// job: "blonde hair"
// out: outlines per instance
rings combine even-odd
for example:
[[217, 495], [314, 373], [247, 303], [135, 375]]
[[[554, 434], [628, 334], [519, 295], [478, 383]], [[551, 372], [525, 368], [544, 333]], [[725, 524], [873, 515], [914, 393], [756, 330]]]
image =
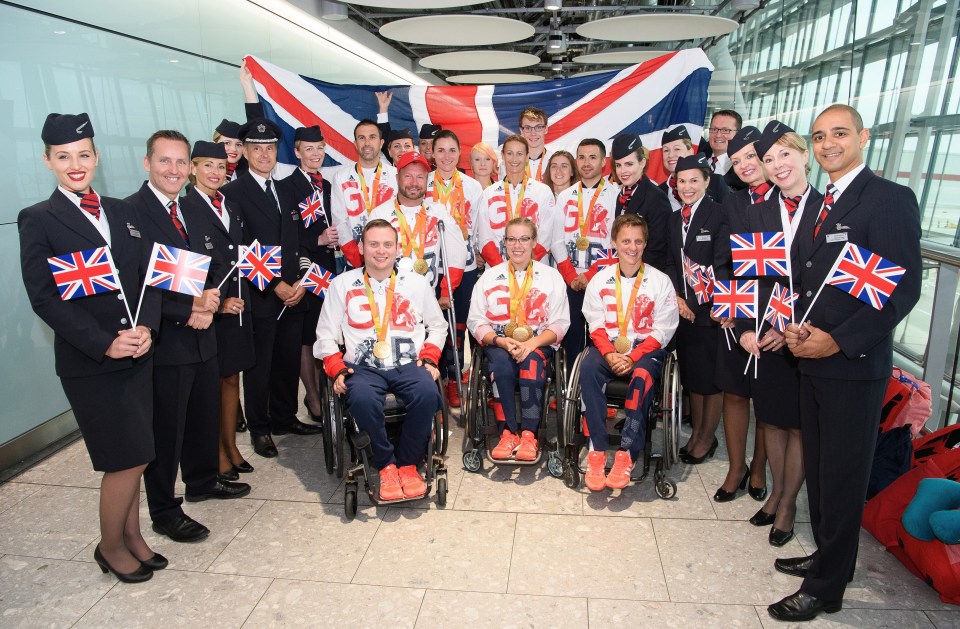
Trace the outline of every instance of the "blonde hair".
[[479, 142], [471, 147], [471, 152], [476, 151], [491, 159], [493, 163], [491, 175], [491, 181], [495, 181], [498, 179], [499, 169], [499, 158], [494, 148], [484, 142]]
[[[774, 143], [795, 150], [802, 153], [808, 151], [808, 146], [803, 137], [796, 133], [791, 131], [786, 133]], [[811, 167], [809, 160], [805, 164], [805, 173], [809, 174]]]
[[535, 240], [537, 239], [537, 228], [535, 224], [531, 219], [524, 217], [516, 217], [507, 222], [504, 228], [504, 237], [506, 237], [507, 230], [512, 226], [517, 226], [517, 225], [526, 227], [530, 230], [532, 238]]

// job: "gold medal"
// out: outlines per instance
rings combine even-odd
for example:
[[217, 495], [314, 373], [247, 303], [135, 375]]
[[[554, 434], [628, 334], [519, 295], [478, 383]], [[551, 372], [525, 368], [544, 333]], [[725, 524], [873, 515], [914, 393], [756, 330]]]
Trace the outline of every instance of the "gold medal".
[[614, 342], [614, 347], [615, 351], [621, 354], [626, 354], [632, 349], [632, 345], [630, 339], [625, 336], [618, 336]]
[[513, 339], [521, 343], [526, 341], [532, 337], [532, 330], [529, 326], [523, 325], [525, 326], [519, 326], [513, 331], [512, 336]]
[[514, 333], [518, 328], [518, 324], [514, 322], [510, 322], [505, 325], [504, 330], [504, 336], [512, 338]]
[[427, 273], [429, 266], [425, 259], [420, 258], [414, 261], [413, 268], [415, 272], [421, 275], [425, 275]]
[[388, 342], [384, 341], [376, 341], [373, 346], [373, 353], [375, 357], [381, 360], [387, 359], [390, 355], [390, 347]]
[[581, 236], [576, 239], [576, 248], [580, 251], [587, 251], [590, 243], [589, 239], [583, 236]]

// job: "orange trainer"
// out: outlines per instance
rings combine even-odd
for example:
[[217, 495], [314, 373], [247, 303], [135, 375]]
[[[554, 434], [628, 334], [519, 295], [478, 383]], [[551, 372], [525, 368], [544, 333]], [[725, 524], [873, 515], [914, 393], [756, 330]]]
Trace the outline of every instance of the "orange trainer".
[[507, 429], [504, 429], [501, 434], [499, 442], [490, 455], [495, 459], [509, 459], [520, 444], [520, 440], [511, 432]]
[[616, 453], [614, 463], [606, 481], [606, 486], [612, 489], [623, 489], [629, 484], [631, 471], [633, 466], [629, 452], [619, 449]]
[[537, 458], [538, 448], [538, 443], [534, 433], [528, 430], [524, 430], [521, 434], [520, 443], [515, 456], [516, 460], [521, 461], [532, 461]]
[[585, 483], [588, 489], [592, 491], [600, 491], [604, 489], [607, 481], [605, 468], [606, 462], [606, 452], [593, 450], [589, 452], [585, 477]]
[[408, 465], [398, 469], [399, 481], [402, 487], [402, 493], [404, 498], [413, 498], [423, 496], [426, 492], [426, 485], [423, 479], [420, 475], [415, 465]]
[[381, 500], [385, 501], [394, 500], [398, 500], [404, 497], [404, 493], [396, 465], [390, 464], [379, 471], [380, 489], [379, 494]]

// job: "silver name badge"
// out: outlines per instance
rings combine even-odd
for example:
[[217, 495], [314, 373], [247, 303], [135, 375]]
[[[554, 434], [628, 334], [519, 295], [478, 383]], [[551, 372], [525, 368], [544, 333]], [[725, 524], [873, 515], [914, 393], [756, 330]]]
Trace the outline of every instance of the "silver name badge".
[[826, 238], [826, 242], [829, 243], [844, 242], [848, 241], [848, 234], [844, 232], [840, 233], [827, 234]]
[[711, 240], [711, 235], [707, 234], [703, 235], [697, 235], [696, 238], [696, 242], [710, 242]]
[[129, 222], [126, 226], [131, 237], [137, 238], [141, 238], [141, 235], [138, 229]]
[[212, 242], [205, 242], [205, 247], [207, 250], [211, 250], [214, 249], [214, 246]]

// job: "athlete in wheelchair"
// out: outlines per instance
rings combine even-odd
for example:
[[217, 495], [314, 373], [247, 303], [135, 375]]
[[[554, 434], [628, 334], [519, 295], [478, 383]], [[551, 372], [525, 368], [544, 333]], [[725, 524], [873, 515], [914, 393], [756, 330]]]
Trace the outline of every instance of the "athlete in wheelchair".
[[[544, 408], [546, 386], [559, 343], [569, 326], [569, 314], [565, 282], [557, 270], [532, 259], [537, 240], [537, 227], [528, 218], [514, 218], [506, 223], [504, 242], [506, 261], [487, 270], [481, 275], [473, 291], [467, 323], [468, 330], [481, 346], [478, 350], [486, 361], [486, 369], [482, 368], [479, 356], [474, 361], [478, 377], [490, 372], [498, 408], [499, 441], [489, 454], [493, 462], [536, 463], [541, 456], [538, 435]], [[475, 448], [486, 441], [484, 434], [476, 434], [480, 413], [486, 413], [486, 399], [477, 399], [478, 392], [487, 387], [475, 386], [469, 391], [473, 400], [467, 429]], [[479, 459], [474, 451], [476, 465], [468, 464], [467, 470], [480, 471]], [[515, 394], [520, 389], [520, 409], [516, 405]]]
[[[646, 220], [636, 215], [626, 214], [615, 219], [611, 231], [612, 242], [618, 251], [619, 263], [602, 268], [589, 282], [585, 291], [583, 311], [592, 344], [581, 354], [576, 373], [589, 435], [589, 449], [585, 482], [590, 491], [625, 488], [630, 481], [631, 471], [646, 447], [648, 414], [655, 395], [655, 386], [662, 374], [666, 353], [665, 349], [677, 328], [679, 317], [675, 291], [668, 277], [662, 272], [641, 262], [648, 235]], [[620, 441], [610, 472], [606, 472], [608, 440], [607, 419], [607, 386], [614, 379], [626, 380], [627, 388], [623, 396], [626, 418], [620, 430]], [[571, 392], [569, 404], [580, 407], [576, 390]]]
[[[374, 219], [365, 224], [360, 245], [364, 266], [341, 274], [331, 282], [319, 319], [314, 354], [323, 361], [325, 371], [332, 380], [332, 392], [337, 396], [345, 396], [347, 413], [358, 431], [369, 438], [354, 439], [353, 445], [361, 454], [360, 458], [379, 472], [379, 498], [369, 491], [374, 502], [409, 500], [426, 496], [428, 487], [417, 468], [425, 459], [429, 482], [433, 459], [428, 449], [434, 442], [435, 418], [441, 407], [437, 362], [446, 337], [446, 323], [432, 288], [423, 276], [415, 272], [395, 269], [398, 250], [398, 232], [388, 221]], [[388, 438], [385, 419], [385, 402], [388, 391], [398, 399], [405, 412], [396, 449]], [[353, 489], [353, 514], [356, 509], [356, 483], [351, 469]], [[351, 512], [350, 487], [347, 487], [347, 513]], [[343, 417], [326, 417], [325, 421], [343, 422]], [[341, 353], [339, 345], [341, 338], [346, 351]]]

